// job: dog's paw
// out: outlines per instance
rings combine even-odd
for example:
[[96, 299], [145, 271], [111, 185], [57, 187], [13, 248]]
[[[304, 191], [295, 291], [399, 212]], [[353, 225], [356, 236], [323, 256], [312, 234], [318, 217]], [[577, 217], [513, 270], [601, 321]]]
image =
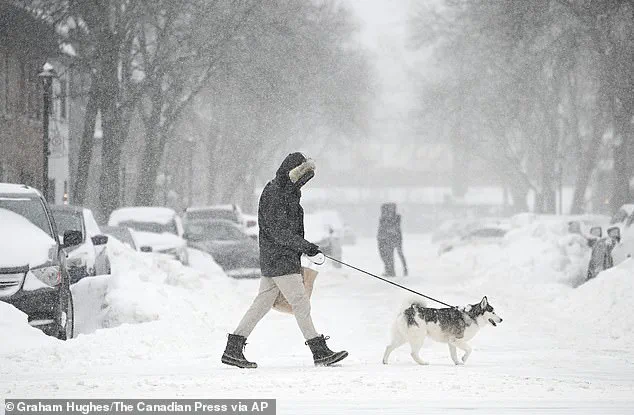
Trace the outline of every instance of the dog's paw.
[[464, 365], [464, 362], [462, 361], [455, 361], [455, 363], [454, 361], [455, 365], [459, 366]]
[[467, 359], [468, 359], [469, 355], [464, 355], [462, 358], [462, 362], [465, 363], [466, 363]]

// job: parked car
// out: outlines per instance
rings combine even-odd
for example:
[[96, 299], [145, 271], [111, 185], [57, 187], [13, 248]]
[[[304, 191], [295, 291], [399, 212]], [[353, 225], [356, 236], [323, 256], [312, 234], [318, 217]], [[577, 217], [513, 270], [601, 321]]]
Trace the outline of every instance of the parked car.
[[108, 237], [102, 233], [97, 223], [94, 218], [91, 210], [79, 207], [63, 205], [55, 205], [50, 207], [59, 232], [63, 235], [66, 231], [75, 230], [81, 232], [82, 238], [82, 242], [74, 247], [67, 249], [68, 256], [67, 261], [71, 278], [71, 284], [75, 283], [84, 277], [91, 276], [102, 275], [111, 273], [111, 267], [106, 248]]
[[28, 186], [12, 184], [0, 184], [0, 300], [13, 305], [27, 315], [29, 324], [40, 329], [47, 334], [63, 340], [71, 339], [74, 334], [74, 311], [73, 300], [70, 288], [70, 274], [67, 267], [65, 249], [71, 248], [81, 243], [82, 239], [81, 233], [75, 230], [65, 231], [61, 243], [56, 225], [49, 207], [39, 191]]
[[472, 246], [494, 244], [499, 244], [503, 241], [504, 237], [508, 231], [506, 228], [495, 225], [489, 226], [482, 226], [477, 229], [470, 231], [466, 235], [449, 240], [441, 243], [439, 249], [439, 256], [456, 248], [466, 246]]
[[[634, 204], [624, 204], [612, 218], [610, 222], [610, 227], [618, 229], [619, 242], [612, 251], [612, 256], [614, 264], [618, 264], [631, 257], [634, 255]], [[611, 231], [616, 234], [615, 230]]]
[[226, 220], [205, 220], [190, 220], [185, 223], [186, 231], [185, 236], [190, 247], [209, 253], [223, 269], [227, 275], [237, 278], [259, 278], [261, 274], [259, 260], [259, 250], [258, 243], [250, 237], [236, 223]]
[[247, 229], [247, 221], [244, 216], [240, 207], [234, 204], [221, 204], [217, 205], [214, 205], [198, 207], [190, 207], [186, 208], [184, 216], [184, 221], [213, 220], [227, 220], [235, 223], [243, 229]]
[[126, 207], [112, 211], [107, 226], [123, 226], [133, 229], [135, 237], [141, 252], [154, 252], [168, 255], [178, 260], [185, 265], [189, 265], [189, 259], [186, 242], [184, 238], [184, 228], [181, 219], [172, 208], [161, 207]]
[[[324, 254], [342, 261], [342, 237], [343, 227], [338, 230], [328, 220], [328, 216], [318, 213], [312, 214], [305, 214], [304, 218], [305, 238], [308, 241], [318, 245]], [[337, 267], [341, 267], [341, 263], [333, 262], [333, 266]]]
[[104, 234], [108, 235], [118, 240], [132, 249], [138, 252], [139, 248], [132, 231], [130, 228], [123, 226], [105, 226], [101, 228]]

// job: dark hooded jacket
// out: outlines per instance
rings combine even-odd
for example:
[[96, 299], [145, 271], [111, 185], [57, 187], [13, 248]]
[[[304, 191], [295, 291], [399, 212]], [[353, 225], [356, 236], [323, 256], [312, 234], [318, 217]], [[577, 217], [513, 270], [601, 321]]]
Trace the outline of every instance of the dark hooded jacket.
[[401, 216], [396, 213], [396, 205], [392, 203], [386, 203], [381, 206], [381, 215], [379, 221], [379, 225], [377, 237], [379, 242], [394, 247], [402, 245]]
[[300, 204], [301, 186], [314, 176], [314, 166], [300, 153], [292, 153], [287, 156], [277, 171], [275, 179], [271, 180], [265, 187], [260, 198], [258, 211], [259, 231], [260, 261], [261, 272], [264, 277], [273, 277], [291, 274], [300, 273], [301, 265], [300, 259], [302, 254], [315, 255], [317, 247], [304, 239], [304, 213]]

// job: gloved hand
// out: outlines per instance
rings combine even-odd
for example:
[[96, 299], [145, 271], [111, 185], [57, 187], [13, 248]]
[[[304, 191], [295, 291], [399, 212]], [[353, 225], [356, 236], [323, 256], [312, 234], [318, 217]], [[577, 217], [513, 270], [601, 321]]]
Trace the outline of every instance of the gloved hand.
[[316, 255], [321, 252], [318, 245], [311, 243], [309, 243], [309, 244], [306, 250], [305, 249], [305, 254], [310, 257], [312, 257]]
[[322, 252], [318, 252], [316, 255], [312, 256], [308, 256], [308, 259], [313, 263], [317, 265], [321, 265], [325, 263], [325, 256]]

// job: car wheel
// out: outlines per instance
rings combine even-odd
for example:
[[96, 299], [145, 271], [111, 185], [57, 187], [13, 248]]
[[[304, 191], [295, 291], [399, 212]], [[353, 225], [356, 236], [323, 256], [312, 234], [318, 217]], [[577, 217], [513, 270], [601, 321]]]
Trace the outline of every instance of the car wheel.
[[60, 312], [58, 318], [58, 324], [59, 330], [57, 338], [61, 340], [68, 340], [74, 338], [74, 305], [71, 290], [67, 288], [62, 290], [60, 297]]

